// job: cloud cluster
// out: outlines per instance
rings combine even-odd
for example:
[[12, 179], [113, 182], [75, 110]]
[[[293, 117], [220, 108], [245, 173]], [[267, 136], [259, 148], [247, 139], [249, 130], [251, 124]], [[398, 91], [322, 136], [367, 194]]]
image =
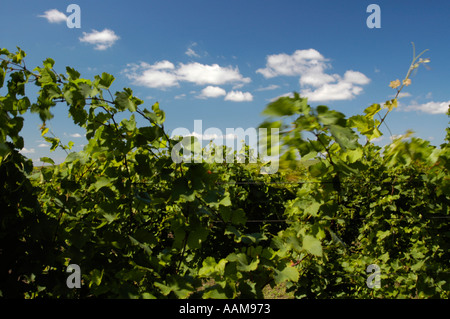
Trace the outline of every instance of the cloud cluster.
[[238, 102], [251, 101], [253, 100], [253, 97], [251, 93], [247, 92], [235, 91], [231, 91], [225, 96], [225, 100], [228, 101]]
[[[409, 102], [398, 102], [398, 108], [395, 110], [399, 111], [408, 112], [415, 111], [428, 114], [446, 114], [449, 108], [450, 104], [450, 100], [441, 102], [434, 101], [430, 101], [423, 103], [419, 103], [418, 101], [421, 97], [419, 96]], [[407, 92], [403, 92], [399, 94], [398, 98], [410, 98], [413, 96]], [[433, 97], [430, 91], [425, 98], [430, 99]], [[384, 105], [383, 102], [379, 104]]]
[[226, 95], [226, 91], [222, 88], [215, 86], [208, 86], [202, 90], [201, 93], [198, 97], [201, 98], [215, 98]]
[[431, 114], [444, 114], [448, 111], [450, 103], [450, 101], [442, 102], [436, 102], [433, 101], [421, 104], [414, 103], [402, 108], [403, 111], [417, 111], [426, 113]]
[[62, 12], [61, 12], [56, 9], [50, 9], [52, 10], [45, 11], [43, 15], [39, 15], [38, 17], [41, 17], [47, 19], [48, 22], [51, 23], [57, 23], [66, 22], [67, 20], [67, 16]]
[[302, 95], [306, 96], [311, 101], [321, 101], [344, 100], [352, 99], [361, 93], [363, 89], [361, 86], [369, 83], [370, 79], [362, 73], [357, 71], [349, 70], [345, 72], [344, 77], [337, 74], [330, 74], [325, 71], [331, 67], [326, 58], [321, 53], [314, 49], [308, 49], [306, 50], [297, 50], [291, 55], [283, 53], [281, 54], [268, 55], [266, 63], [266, 67], [258, 69], [256, 72], [261, 74], [266, 78], [271, 78], [281, 76], [299, 76], [299, 82]]
[[166, 88], [175, 86], [179, 86], [179, 82], [190, 82], [199, 85], [218, 85], [232, 83], [249, 83], [251, 80], [242, 76], [238, 68], [228, 67], [222, 67], [217, 64], [207, 65], [196, 62], [186, 64], [180, 63], [177, 67], [171, 62], [165, 60], [150, 64], [143, 62], [139, 64], [128, 64], [126, 69], [123, 72], [134, 84], [151, 88]]
[[179, 87], [181, 82], [187, 82], [199, 85], [207, 85], [197, 97], [203, 99], [225, 96], [224, 100], [238, 102], [254, 100], [252, 94], [248, 92], [234, 91], [227, 92], [217, 85], [233, 84], [242, 85], [251, 82], [251, 79], [242, 75], [237, 67], [233, 67], [229, 66], [225, 67], [215, 64], [210, 65], [193, 62], [185, 64], [180, 62], [176, 67], [171, 61], [164, 60], [151, 64], [143, 62], [136, 64], [128, 64], [126, 68], [122, 71], [127, 78], [131, 80], [133, 84], [150, 88], [163, 89], [171, 87]]
[[[90, 32], [83, 32], [83, 36], [79, 38], [79, 41], [94, 45], [94, 50], [105, 50], [111, 47], [120, 37], [112, 30], [106, 28], [101, 31], [93, 30]], [[68, 18], [66, 14], [56, 9], [52, 9], [44, 12], [44, 14], [38, 16], [46, 19], [50, 23], [57, 23], [66, 22]]]
[[83, 32], [83, 36], [79, 38], [80, 42], [84, 42], [95, 45], [94, 49], [99, 50], [105, 50], [113, 45], [120, 37], [116, 35], [114, 31], [109, 29], [105, 29], [101, 31], [93, 30], [89, 33], [85, 32]]
[[246, 92], [236, 91], [233, 90], [227, 93], [223, 88], [215, 86], [208, 86], [202, 90], [200, 94], [196, 97], [202, 99], [213, 98], [217, 98], [223, 96], [225, 101], [242, 102], [246, 102], [251, 101], [253, 100], [253, 96], [250, 92]]

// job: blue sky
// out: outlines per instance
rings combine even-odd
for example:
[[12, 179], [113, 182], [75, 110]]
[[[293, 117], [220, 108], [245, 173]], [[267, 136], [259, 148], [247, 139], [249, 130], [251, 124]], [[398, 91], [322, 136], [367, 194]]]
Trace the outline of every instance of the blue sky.
[[[428, 48], [424, 56], [430, 59], [429, 68], [420, 67], [410, 86], [404, 89], [399, 108], [389, 115], [386, 122], [394, 135], [404, 134], [410, 128], [418, 137], [430, 140], [436, 146], [443, 142], [448, 121], [445, 111], [450, 103], [448, 73], [450, 69], [450, 2], [445, 0], [423, 1], [361, 1], [240, 0], [94, 1], [3, 1], [0, 12], [0, 46], [13, 51], [17, 45], [27, 52], [27, 66], [38, 66], [48, 57], [54, 58], [57, 73], [64, 73], [66, 65], [76, 68], [86, 79], [105, 72], [115, 75], [114, 91], [129, 86], [148, 108], [157, 100], [166, 114], [168, 131], [183, 127], [194, 130], [194, 120], [202, 120], [203, 129], [215, 127], [225, 132], [227, 128], [255, 128], [265, 119], [259, 114], [271, 100], [294, 91], [308, 97], [312, 106], [324, 104], [349, 116], [360, 113], [372, 103], [380, 103], [392, 98], [396, 91], [389, 87], [390, 80], [403, 79], [413, 56], [411, 42], [415, 42], [417, 53]], [[22, 152], [37, 162], [41, 156], [49, 156], [59, 162], [66, 156], [60, 151], [51, 154], [38, 129], [40, 122], [36, 114], [27, 115], [23, 132], [26, 147]], [[73, 124], [63, 103], [53, 109], [55, 117], [49, 124], [55, 134], [66, 143], [72, 139], [76, 152], [86, 143], [83, 130]], [[63, 17], [71, 15], [66, 10], [70, 3], [79, 5], [81, 12], [81, 28], [69, 28]], [[372, 2], [381, 8], [381, 28], [367, 28], [366, 21], [371, 13], [365, 11]], [[377, 142], [381, 145], [389, 142], [389, 132], [383, 127], [384, 137]]]

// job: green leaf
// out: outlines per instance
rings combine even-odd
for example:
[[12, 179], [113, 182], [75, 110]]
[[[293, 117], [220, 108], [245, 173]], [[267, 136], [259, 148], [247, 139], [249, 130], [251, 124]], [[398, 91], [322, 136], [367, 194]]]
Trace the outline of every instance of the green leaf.
[[97, 191], [103, 187], [109, 185], [111, 183], [111, 179], [107, 177], [103, 176], [102, 176], [97, 179], [97, 180], [93, 185], [93, 186], [95, 189]]
[[169, 295], [170, 292], [174, 292], [179, 299], [184, 299], [188, 297], [192, 292], [193, 291], [191, 287], [185, 282], [181, 280], [178, 278], [173, 278], [169, 277], [166, 284], [163, 284], [158, 282], [154, 282], [154, 285], [160, 289], [162, 294], [166, 296]]
[[159, 125], [163, 124], [165, 121], [165, 112], [160, 109], [159, 107], [159, 103], [157, 101], [156, 103], [152, 105], [152, 109], [155, 115], [156, 115], [156, 119], [155, 123]]
[[325, 175], [328, 170], [327, 166], [326, 165], [323, 161], [320, 161], [310, 166], [309, 165], [308, 169], [310, 173], [313, 177], [319, 177]]
[[374, 118], [372, 117], [381, 110], [381, 108], [380, 104], [372, 104], [372, 105], [365, 109], [364, 112], [365, 114], [366, 112], [366, 117], [370, 118]]
[[15, 55], [13, 55], [12, 60], [12, 62], [19, 64], [21, 64], [21, 63], [23, 59], [26, 55], [26, 54], [23, 50], [18, 47], [17, 46], [17, 51]]
[[189, 234], [187, 242], [189, 248], [192, 249], [196, 249], [200, 248], [202, 244], [207, 238], [209, 234], [209, 230], [208, 229], [200, 225], [194, 229]]
[[43, 64], [45, 68], [52, 69], [55, 63], [55, 61], [51, 58], [47, 58], [44, 62], [43, 60]]
[[204, 259], [202, 263], [202, 267], [199, 271], [199, 276], [202, 277], [207, 277], [211, 276], [211, 274], [215, 272], [215, 266], [217, 265], [214, 258], [210, 256]]
[[307, 99], [298, 97], [299, 98], [284, 97], [280, 97], [279, 99], [267, 105], [266, 109], [262, 113], [263, 115], [272, 116], [289, 116], [300, 113], [300, 112], [309, 111], [307, 104]]
[[385, 230], [387, 231], [378, 231], [376, 235], [380, 241], [384, 239], [389, 236], [390, 236], [391, 232], [390, 230]]
[[[226, 222], [231, 222], [232, 224], [239, 225], [243, 225], [245, 224], [247, 219], [246, 216], [245, 211], [241, 208], [234, 210], [229, 207], [220, 207], [219, 210], [223, 220]], [[231, 203], [230, 201], [230, 205], [231, 207]]]
[[56, 82], [56, 77], [55, 73], [51, 70], [47, 68], [39, 68], [40, 78], [39, 76], [38, 82], [42, 84], [44, 84]]
[[389, 112], [393, 110], [392, 109], [397, 107], [398, 105], [397, 99], [391, 99], [393, 100], [389, 100], [385, 102], [384, 107], [387, 108], [388, 108]]
[[309, 204], [305, 210], [304, 209], [305, 214], [313, 216], [317, 216], [317, 214], [321, 205], [319, 202], [314, 202], [310, 204]]
[[73, 81], [79, 79], [80, 75], [80, 73], [74, 69], [70, 67], [66, 67], [66, 71], [69, 76], [69, 79]]
[[95, 269], [90, 272], [90, 280], [89, 287], [90, 287], [94, 284], [98, 286], [101, 284], [102, 278], [104, 273], [104, 269], [100, 270], [99, 269]]
[[323, 252], [321, 242], [316, 238], [310, 235], [307, 235], [303, 237], [302, 246], [302, 248], [306, 250], [308, 252], [316, 256], [321, 257]]
[[348, 163], [353, 163], [359, 160], [363, 157], [363, 152], [362, 148], [358, 148], [354, 150], [347, 150], [343, 155], [343, 156]]
[[132, 97], [132, 91], [129, 89], [124, 89], [124, 91], [122, 92], [116, 92], [116, 96], [115, 103], [118, 109], [122, 111], [127, 109], [131, 112], [135, 112], [137, 110], [136, 105], [133, 100]]
[[50, 143], [52, 143], [52, 145], [50, 149], [50, 151], [54, 151], [58, 146], [60, 142], [60, 139], [59, 138], [55, 138], [51, 137], [43, 136], [46, 141]]
[[226, 206], [231, 206], [232, 204], [230, 198], [229, 193], [226, 193], [225, 197], [221, 200], [220, 199], [219, 205]]
[[72, 153], [69, 153], [65, 160], [65, 163], [70, 163], [75, 161], [75, 160], [83, 158], [83, 157], [80, 153], [74, 152], [70, 152]]
[[195, 197], [196, 191], [190, 188], [188, 180], [186, 178], [182, 177], [174, 181], [172, 189], [172, 195], [175, 201], [181, 199], [186, 201], [191, 202], [195, 200]]
[[247, 259], [247, 255], [243, 253], [231, 253], [225, 258], [230, 262], [236, 262], [237, 264], [237, 270], [239, 271], [248, 272], [256, 270], [259, 263], [259, 259], [254, 260], [249, 264]]
[[208, 287], [202, 297], [202, 298], [207, 299], [226, 299], [230, 298], [228, 294], [227, 295], [227, 290], [222, 287], [218, 285], [216, 285], [212, 287]]
[[78, 91], [84, 99], [93, 97], [98, 94], [98, 90], [97, 89], [92, 87], [90, 84], [86, 83], [79, 83], [78, 85], [79, 89]]
[[420, 261], [415, 264], [411, 266], [411, 270], [416, 271], [420, 270], [424, 265], [425, 264], [425, 260], [422, 260]]
[[3, 69], [1, 67], [0, 70], [0, 88], [3, 87], [5, 77], [5, 73]]
[[144, 127], [140, 127], [138, 130], [139, 130], [139, 134], [143, 136], [148, 142], [152, 142], [158, 138], [161, 137], [162, 132], [158, 126], [148, 126]]
[[282, 270], [275, 269], [275, 274], [274, 278], [275, 280], [275, 284], [279, 284], [287, 281], [294, 282], [298, 282], [299, 278], [299, 272], [297, 268], [289, 266], [287, 266]]
[[51, 158], [47, 157], [41, 157], [40, 160], [41, 161], [45, 163], [48, 163], [54, 165], [55, 163]]
[[158, 288], [160, 289], [161, 293], [165, 296], [166, 296], [172, 291], [171, 287], [169, 287], [163, 284], [158, 282], [154, 282], [153, 284]]
[[320, 122], [325, 125], [330, 125], [340, 123], [342, 123], [342, 120], [346, 117], [343, 113], [332, 110], [328, 110], [328, 106], [322, 106], [322, 105], [317, 107], [318, 117], [319, 122]]
[[337, 125], [330, 125], [329, 128], [330, 132], [335, 139], [338, 144], [344, 149], [356, 149], [358, 146], [358, 137], [353, 131], [351, 128]]
[[122, 126], [128, 131], [134, 131], [136, 128], [136, 123], [134, 115], [134, 113], [130, 118], [129, 120], [125, 119], [124, 119], [120, 122], [121, 126]]
[[98, 83], [98, 88], [103, 89], [109, 89], [109, 88], [115, 79], [114, 76], [111, 75], [107, 73], [103, 72], [101, 78], [98, 75], [96, 76], [95, 77]]
[[0, 157], [4, 157], [11, 152], [11, 150], [8, 145], [8, 144], [1, 142], [0, 143]]

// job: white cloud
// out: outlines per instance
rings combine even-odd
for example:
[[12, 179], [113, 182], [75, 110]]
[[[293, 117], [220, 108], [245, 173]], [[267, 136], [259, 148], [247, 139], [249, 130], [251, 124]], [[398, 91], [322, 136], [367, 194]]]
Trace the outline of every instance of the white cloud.
[[207, 86], [207, 87], [203, 89], [198, 97], [201, 98], [215, 98], [226, 95], [226, 91], [223, 89], [219, 87], [215, 86]]
[[41, 148], [50, 147], [50, 144], [45, 143], [41, 143], [37, 146]]
[[188, 48], [186, 52], [184, 53], [187, 55], [191, 57], [200, 57], [200, 55], [195, 52], [192, 48]]
[[70, 134], [69, 136], [74, 138], [78, 138], [82, 137], [82, 135], [78, 133], [73, 133], [75, 134]]
[[196, 62], [192, 63], [186, 64], [181, 63], [176, 73], [180, 80], [190, 82], [201, 85], [209, 84], [218, 85], [229, 83], [238, 82], [247, 83], [251, 82], [250, 78], [244, 78], [240, 73], [237, 67], [236, 68], [228, 67], [222, 67], [217, 64], [206, 65]]
[[158, 62], [153, 65], [148, 65], [150, 64], [143, 63], [143, 65], [145, 65], [155, 70], [171, 70], [175, 68], [174, 64], [169, 61], [165, 60]]
[[347, 100], [351, 99], [356, 95], [357, 95], [361, 92], [362, 88], [358, 87], [353, 87], [351, 83], [340, 82], [335, 84], [326, 84], [315, 90], [305, 89], [302, 93], [307, 97], [309, 101], [318, 101], [341, 100]]
[[319, 52], [313, 49], [309, 49], [307, 50], [298, 50], [294, 52], [294, 54], [290, 55], [282, 53], [268, 56], [267, 59], [266, 68], [257, 70], [256, 73], [261, 73], [264, 77], [269, 78], [282, 75], [287, 76], [291, 76], [300, 75], [308, 71], [312, 67], [318, 67], [322, 68], [326, 66], [323, 62], [327, 61]]
[[445, 114], [448, 110], [450, 103], [450, 101], [442, 102], [436, 102], [432, 101], [427, 103], [421, 104], [413, 104], [406, 107], [402, 107], [403, 112], [404, 111], [418, 111], [430, 114]]
[[369, 83], [370, 81], [370, 79], [362, 73], [357, 71], [349, 70], [345, 72], [343, 81], [347, 82], [360, 85], [365, 85]]
[[235, 91], [231, 91], [225, 96], [225, 100], [228, 101], [238, 102], [251, 101], [253, 100], [253, 96], [251, 93], [247, 92]]
[[383, 136], [382, 136], [375, 138], [371, 139], [371, 142], [375, 143], [376, 142], [380, 142], [386, 138]]
[[299, 82], [301, 89], [301, 94], [307, 97], [312, 101], [348, 100], [353, 98], [362, 92], [362, 85], [367, 85], [371, 80], [361, 72], [350, 70], [346, 71], [343, 77], [337, 74], [329, 74], [324, 71], [330, 67], [326, 58], [316, 50], [312, 49], [307, 50], [297, 50], [291, 55], [282, 53], [268, 56], [265, 68], [259, 69], [255, 72], [262, 74], [265, 78], [270, 78], [278, 76], [299, 76]]
[[194, 51], [193, 47], [197, 46], [197, 43], [195, 42], [193, 42], [188, 48], [185, 53], [187, 55], [190, 57], [198, 57], [196, 58], [200, 57], [200, 55]]
[[186, 94], [183, 93], [183, 94], [176, 95], [174, 98], [175, 99], [182, 99], [186, 97]]
[[24, 147], [25, 148], [22, 148], [19, 152], [23, 154], [30, 154], [35, 153], [35, 149], [34, 148], [28, 149]]
[[45, 11], [43, 15], [39, 15], [39, 17], [45, 18], [50, 23], [59, 23], [67, 21], [67, 17], [64, 13], [59, 11], [56, 9], [50, 9], [52, 10]]
[[164, 60], [151, 65], [147, 63], [143, 62], [138, 65], [136, 64], [128, 64], [127, 66], [128, 68], [123, 71], [128, 78], [132, 80], [134, 84], [151, 88], [163, 88], [175, 86], [178, 86], [178, 81], [176, 75], [172, 71], [175, 67], [171, 62]]
[[192, 48], [188, 48], [186, 52], [184, 53], [187, 55], [191, 57], [199, 57], [199, 56]]
[[[411, 97], [412, 95], [408, 92], [402, 92], [398, 94], [398, 98]], [[396, 95], [391, 95], [392, 98], [396, 97], [394, 96]]]
[[269, 86], [256, 89], [255, 91], [263, 91], [274, 90], [280, 87], [281, 86], [277, 85], [273, 84], [274, 85], [269, 85]]
[[120, 37], [116, 35], [114, 31], [109, 29], [105, 29], [102, 31], [92, 30], [92, 32], [91, 33], [83, 32], [83, 36], [79, 38], [80, 41], [95, 45], [94, 49], [99, 50], [105, 50], [113, 45]]
[[360, 72], [348, 70], [344, 75], [344, 78], [342, 78], [338, 75], [333, 75], [335, 83], [325, 83], [325, 81], [319, 85], [317, 89], [313, 90], [306, 88], [302, 93], [311, 101], [319, 101], [342, 100], [348, 100], [352, 99], [357, 95], [361, 93], [363, 89], [359, 85], [364, 85], [369, 83], [370, 79]]
[[199, 85], [220, 85], [230, 83], [247, 83], [251, 82], [250, 78], [244, 78], [237, 68], [219, 66], [218, 64], [207, 65], [195, 62], [186, 64], [180, 63], [177, 68], [170, 61], [161, 61], [151, 65], [147, 63], [133, 64], [129, 64], [123, 72], [128, 78], [133, 80], [134, 84], [154, 88], [165, 88], [174, 86], [178, 86], [181, 81], [193, 83]]
[[334, 82], [339, 79], [339, 76], [335, 75], [330, 75], [322, 72], [324, 71], [317, 68], [313, 69], [308, 71], [308, 72], [301, 76], [299, 81], [301, 86], [308, 86], [319, 87], [327, 84], [331, 82]]

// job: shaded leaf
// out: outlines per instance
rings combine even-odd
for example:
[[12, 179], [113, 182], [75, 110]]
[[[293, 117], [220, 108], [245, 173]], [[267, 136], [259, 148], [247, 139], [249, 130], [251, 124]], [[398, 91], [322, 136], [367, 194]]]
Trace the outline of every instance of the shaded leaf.
[[55, 163], [51, 158], [47, 157], [41, 157], [40, 160], [41, 161], [45, 163], [46, 163], [54, 165]]
[[322, 246], [320, 241], [316, 238], [310, 235], [307, 235], [303, 237], [302, 246], [302, 248], [314, 255], [320, 257], [322, 256]]
[[294, 282], [298, 282], [299, 278], [299, 273], [298, 269], [294, 267], [287, 266], [282, 270], [275, 269], [275, 274], [274, 278], [275, 280], [275, 284], [279, 284], [284, 282], [287, 281]]

